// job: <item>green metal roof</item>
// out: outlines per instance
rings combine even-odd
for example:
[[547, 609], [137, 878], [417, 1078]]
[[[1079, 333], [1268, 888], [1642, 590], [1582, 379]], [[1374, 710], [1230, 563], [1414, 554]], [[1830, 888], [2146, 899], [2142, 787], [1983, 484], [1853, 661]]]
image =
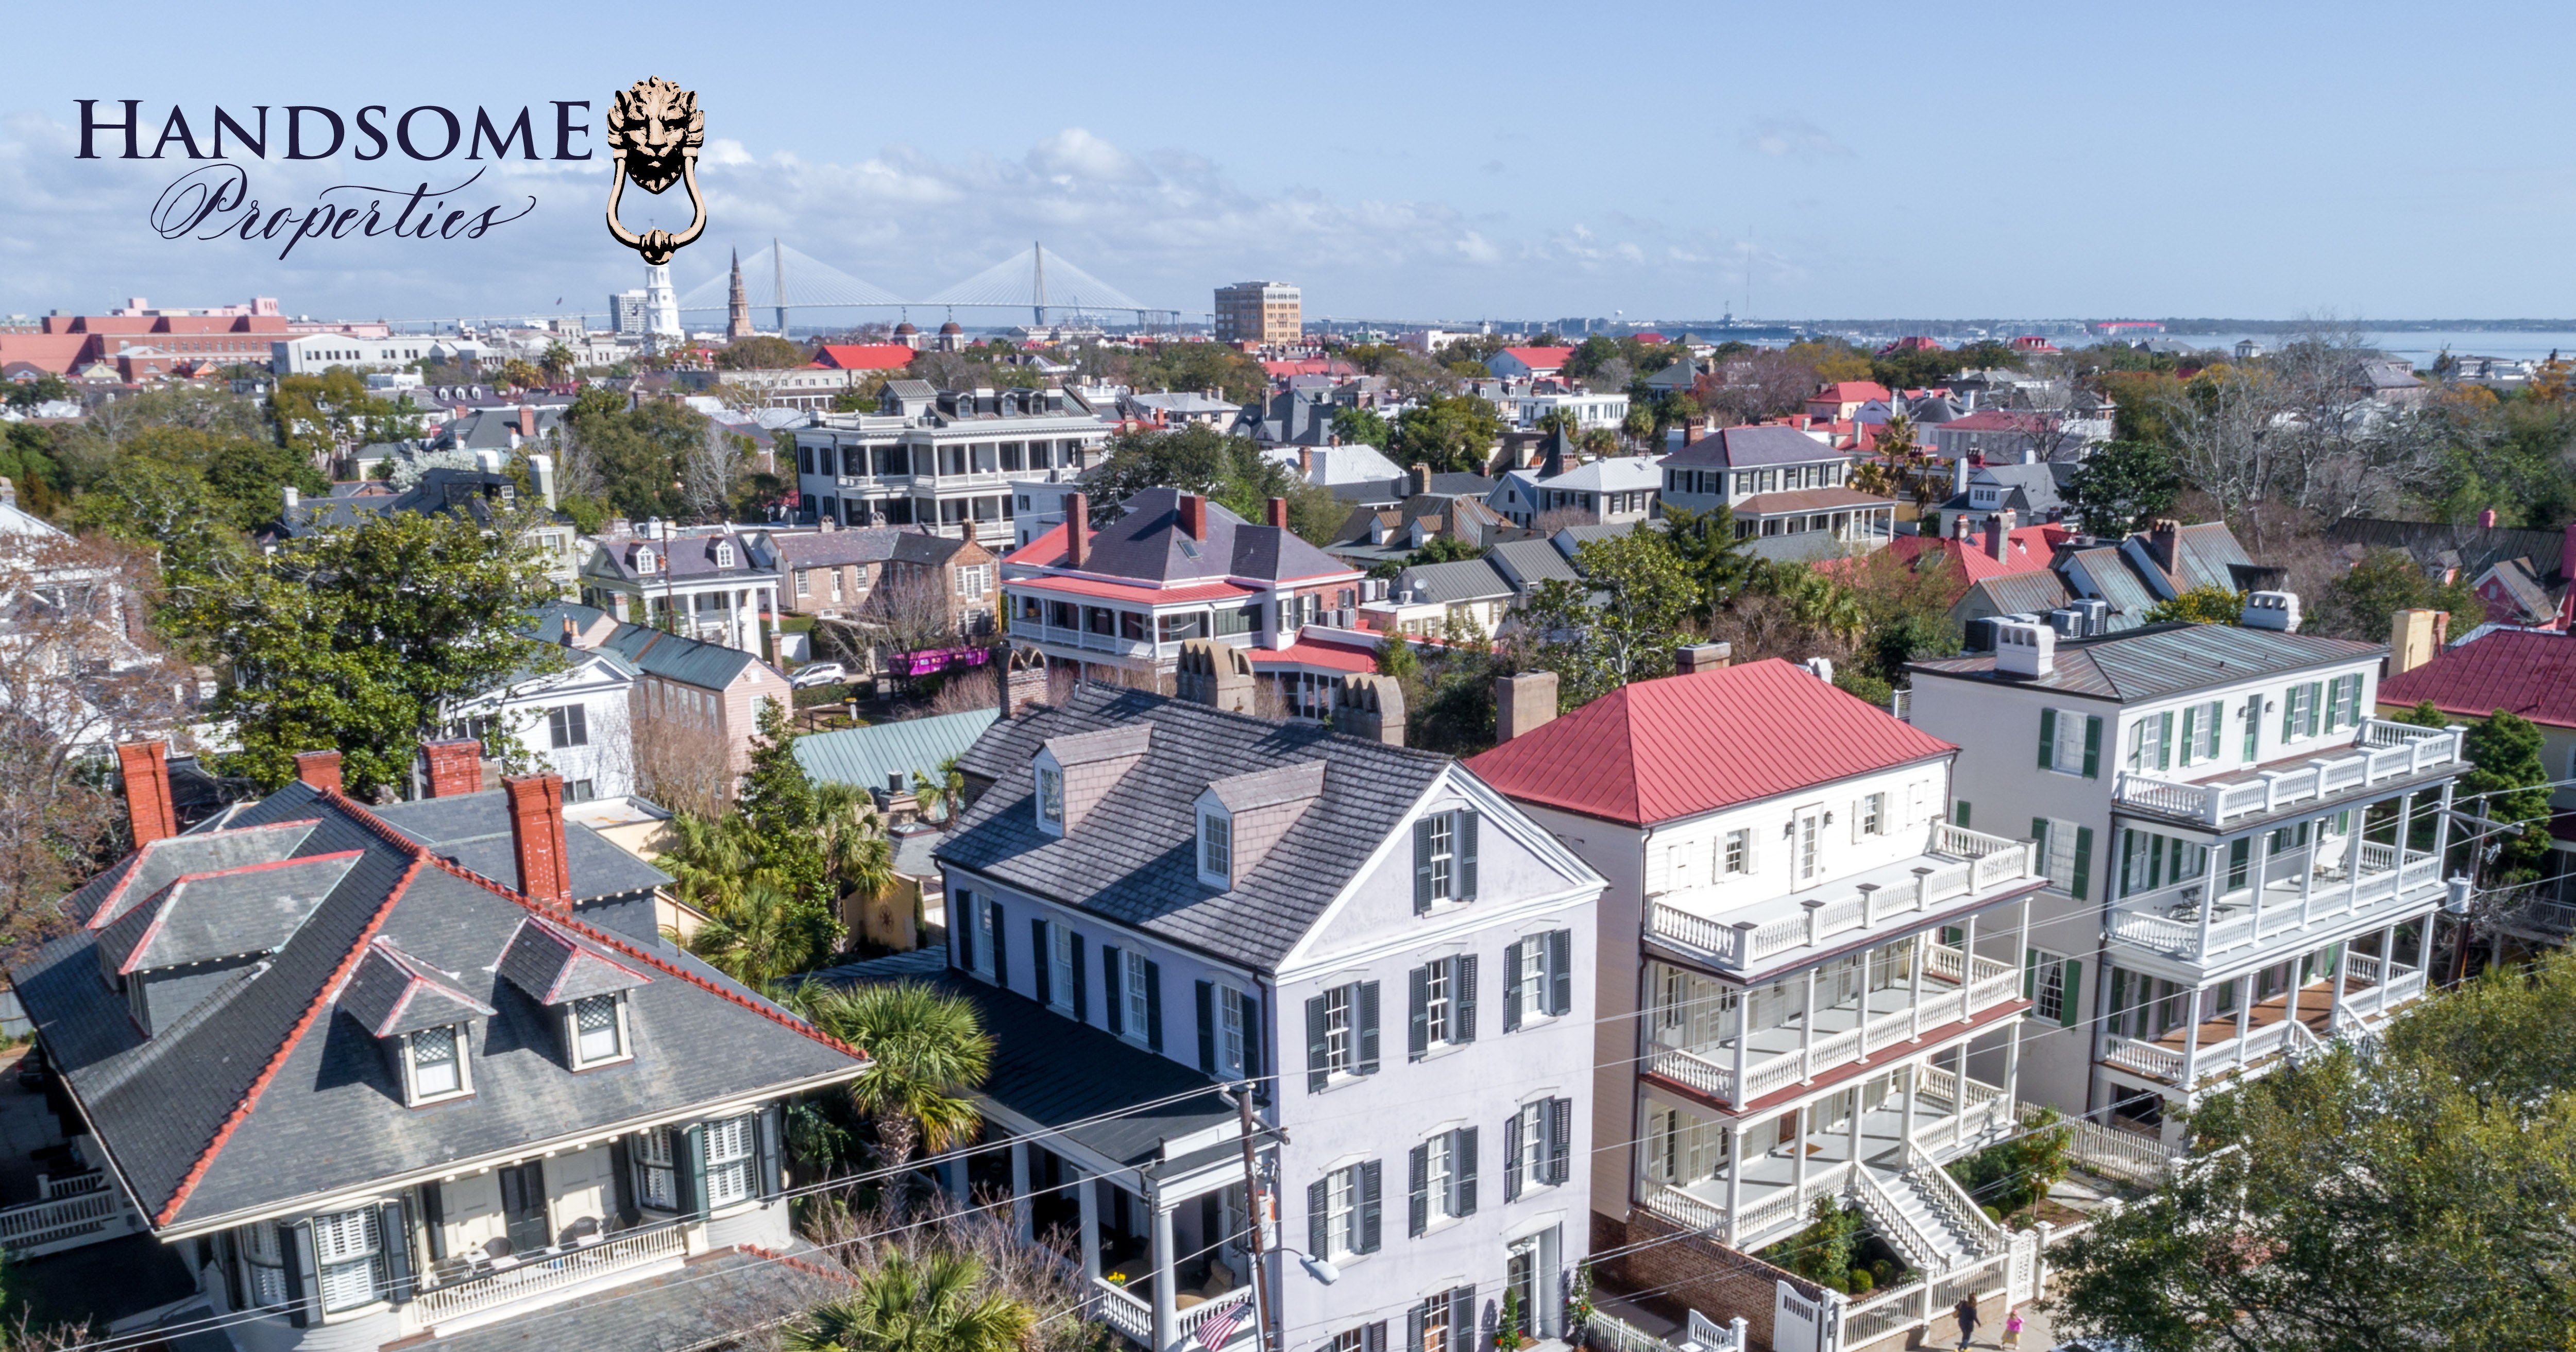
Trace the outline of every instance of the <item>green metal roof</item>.
[[998, 718], [998, 708], [920, 718], [801, 736], [792, 743], [794, 754], [810, 776], [819, 782], [842, 782], [864, 789], [886, 789], [890, 774], [900, 774], [908, 787], [915, 772], [932, 776], [943, 762], [966, 751]]

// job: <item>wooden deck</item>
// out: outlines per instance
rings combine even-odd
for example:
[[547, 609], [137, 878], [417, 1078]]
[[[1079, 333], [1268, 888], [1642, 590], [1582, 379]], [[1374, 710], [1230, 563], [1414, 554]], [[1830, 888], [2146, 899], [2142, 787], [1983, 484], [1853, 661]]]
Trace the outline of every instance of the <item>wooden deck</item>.
[[[2322, 978], [2300, 988], [2299, 1021], [2320, 1039], [2329, 1035], [2333, 978]], [[2257, 1002], [2250, 1009], [2246, 1030], [2249, 1036], [2288, 1018], [2288, 1000], [2286, 992]], [[2234, 1041], [2238, 1034], [2236, 1016], [2232, 1012], [2202, 1021], [2197, 1042], [2204, 1051]], [[2190, 1026], [2186, 1022], [2151, 1040], [2154, 1045], [2180, 1054], [2185, 1048]], [[2372, 982], [2349, 975], [2342, 977], [2347, 997], [2370, 989]]]

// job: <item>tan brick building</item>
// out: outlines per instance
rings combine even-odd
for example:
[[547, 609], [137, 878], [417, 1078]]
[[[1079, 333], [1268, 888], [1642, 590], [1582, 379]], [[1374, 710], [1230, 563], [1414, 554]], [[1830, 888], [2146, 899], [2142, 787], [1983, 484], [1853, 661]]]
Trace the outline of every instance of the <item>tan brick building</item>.
[[1301, 290], [1292, 284], [1264, 281], [1249, 281], [1218, 288], [1214, 293], [1213, 334], [1218, 341], [1287, 344], [1298, 342], [1302, 334]]

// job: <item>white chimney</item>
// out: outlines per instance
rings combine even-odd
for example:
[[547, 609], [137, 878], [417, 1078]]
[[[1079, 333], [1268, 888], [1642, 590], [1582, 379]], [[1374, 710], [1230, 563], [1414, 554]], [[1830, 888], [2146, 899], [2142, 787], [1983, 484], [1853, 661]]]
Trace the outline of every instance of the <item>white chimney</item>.
[[300, 501], [300, 491], [290, 484], [283, 489], [283, 505], [287, 512], [291, 513], [298, 508]]
[[555, 510], [558, 504], [554, 468], [550, 455], [535, 454], [527, 457], [531, 478], [544, 507], [550, 511]]
[[2283, 591], [2257, 591], [2246, 596], [2239, 626], [2250, 629], [2262, 629], [2286, 632], [2297, 632], [2301, 621], [2299, 597], [2294, 593]]
[[1830, 684], [1834, 677], [1834, 668], [1831, 659], [1822, 657], [1806, 658], [1802, 665], [1811, 675]]
[[2000, 674], [2033, 677], [2047, 676], [2053, 672], [2056, 635], [2052, 627], [2045, 623], [1999, 620], [1993, 624], [1996, 670]]

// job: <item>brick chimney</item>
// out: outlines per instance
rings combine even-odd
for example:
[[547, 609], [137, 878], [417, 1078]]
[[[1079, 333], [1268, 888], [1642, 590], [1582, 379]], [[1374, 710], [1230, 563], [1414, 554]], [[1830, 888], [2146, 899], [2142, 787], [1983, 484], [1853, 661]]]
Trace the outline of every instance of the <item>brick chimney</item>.
[[2179, 522], [2171, 519], [2160, 519], [2153, 522], [2146, 539], [2146, 550], [2159, 567], [2169, 574], [2173, 572], [2178, 558]]
[[1535, 671], [1498, 678], [1494, 691], [1497, 710], [1497, 742], [1505, 742], [1533, 731], [1557, 717], [1559, 697], [1559, 676], [1552, 671]]
[[1431, 468], [1427, 463], [1415, 463], [1410, 470], [1410, 492], [1416, 496], [1430, 493]]
[[1311, 481], [1313, 473], [1313, 447], [1301, 445], [1298, 449], [1298, 472], [1300, 478]]
[[138, 848], [153, 841], [174, 835], [177, 831], [165, 756], [166, 744], [158, 739], [118, 745], [117, 752], [134, 846]]
[[1084, 567], [1088, 558], [1087, 494], [1076, 492], [1065, 497], [1066, 508], [1067, 538], [1065, 563], [1067, 567], [1077, 569]]
[[1682, 676], [1723, 669], [1732, 665], [1732, 643], [1720, 641], [1695, 643], [1679, 647], [1676, 651], [1676, 672]]
[[1207, 539], [1207, 498], [1197, 494], [1181, 494], [1178, 501], [1178, 514], [1180, 527], [1191, 539], [1203, 541]]
[[478, 792], [481, 787], [481, 747], [476, 739], [465, 738], [423, 743], [422, 751], [427, 769], [427, 793], [430, 798], [448, 798]]
[[562, 809], [562, 780], [558, 774], [504, 777], [521, 892], [535, 902], [568, 912], [571, 897]]
[[2016, 526], [2017, 514], [2011, 509], [2003, 509], [1990, 518], [1988, 525], [1987, 551], [1992, 558], [2000, 562], [2010, 563], [2012, 533]]
[[522, 404], [517, 411], [517, 429], [522, 439], [533, 439], [536, 434], [537, 411], [534, 407]]
[[2439, 643], [2435, 635], [2436, 623], [2448, 619], [2445, 612], [2428, 609], [2400, 609], [2393, 613], [2387, 675], [2395, 676], [2424, 665], [2439, 653]]
[[336, 750], [301, 752], [294, 757], [297, 779], [315, 789], [338, 793], [343, 791], [342, 754]]
[[1288, 529], [1289, 524], [1287, 499], [1283, 497], [1272, 497], [1267, 500], [1267, 524], [1274, 528], [1284, 530]]

